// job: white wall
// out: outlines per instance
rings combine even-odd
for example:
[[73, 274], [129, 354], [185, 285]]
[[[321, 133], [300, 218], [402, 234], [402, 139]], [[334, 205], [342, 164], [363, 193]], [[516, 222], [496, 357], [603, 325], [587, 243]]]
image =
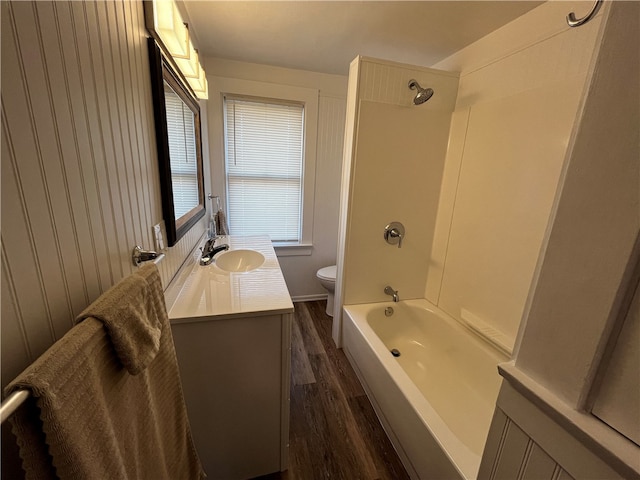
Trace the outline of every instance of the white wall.
[[[1, 326], [3, 386], [70, 329], [75, 316], [112, 285], [134, 270], [130, 257], [135, 244], [153, 248], [152, 226], [162, 220], [162, 215], [146, 35], [141, 2], [2, 2], [2, 154], [2, 307]], [[165, 287], [205, 230], [202, 221], [172, 248], [159, 268]], [[4, 456], [8, 444], [3, 442], [3, 476], [9, 465]], [[207, 152], [206, 137], [202, 148]]]
[[580, 2], [548, 2], [437, 64], [437, 68], [461, 71], [459, 91], [452, 126], [438, 214], [438, 220], [425, 293], [425, 297], [456, 318], [479, 319], [503, 334], [508, 344], [513, 345], [522, 316], [556, 192], [599, 28], [601, 15], [579, 29], [568, 29], [563, 17], [572, 9], [585, 8]]
[[[247, 80], [271, 84], [285, 88], [301, 87], [317, 89], [319, 93], [315, 184], [315, 195], [313, 207], [313, 248], [305, 254], [293, 255], [289, 252], [277, 249], [278, 258], [290, 293], [294, 300], [301, 300], [325, 297], [326, 293], [316, 278], [316, 272], [319, 268], [336, 263], [342, 146], [345, 116], [347, 77], [211, 58], [206, 58], [205, 66], [211, 91], [215, 90], [218, 79], [224, 78], [228, 84], [228, 79]], [[224, 158], [222, 130], [222, 103], [219, 96], [211, 95], [208, 103], [211, 176], [212, 193], [224, 196], [225, 187]]]

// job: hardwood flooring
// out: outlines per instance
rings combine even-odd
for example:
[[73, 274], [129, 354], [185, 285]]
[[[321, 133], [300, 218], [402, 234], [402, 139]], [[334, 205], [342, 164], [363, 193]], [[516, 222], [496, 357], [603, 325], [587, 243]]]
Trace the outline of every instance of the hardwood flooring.
[[341, 479], [350, 480], [360, 479], [365, 480], [387, 479], [400, 480], [409, 478], [396, 453], [383, 430], [365, 393], [343, 351], [336, 348], [331, 337], [331, 318], [325, 314], [325, 301], [295, 303], [295, 312], [292, 333], [292, 365], [289, 469], [285, 472], [262, 478], [290, 480]]

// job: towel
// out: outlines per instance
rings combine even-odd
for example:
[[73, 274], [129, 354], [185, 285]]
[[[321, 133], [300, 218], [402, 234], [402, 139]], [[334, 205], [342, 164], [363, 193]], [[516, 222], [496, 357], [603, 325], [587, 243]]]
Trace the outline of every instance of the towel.
[[215, 215], [215, 221], [216, 231], [218, 235], [229, 235], [229, 230], [224, 212], [220, 209]]
[[[158, 269], [154, 265], [150, 264], [144, 266], [137, 271], [125, 282], [118, 283], [88, 307], [76, 318], [76, 322], [80, 322], [86, 318], [93, 317], [103, 322], [119, 358], [122, 364], [131, 375], [136, 375], [145, 369], [158, 353], [163, 326], [162, 315], [166, 316], [166, 310], [160, 277], [152, 273]], [[157, 294], [159, 288], [160, 295]]]
[[27, 479], [200, 479], [205, 477], [194, 446], [186, 413], [173, 341], [163, 296], [160, 278], [155, 265], [147, 265], [113, 287], [77, 318], [81, 321], [6, 387], [7, 394], [19, 389], [29, 389], [32, 395], [10, 418], [17, 439]]

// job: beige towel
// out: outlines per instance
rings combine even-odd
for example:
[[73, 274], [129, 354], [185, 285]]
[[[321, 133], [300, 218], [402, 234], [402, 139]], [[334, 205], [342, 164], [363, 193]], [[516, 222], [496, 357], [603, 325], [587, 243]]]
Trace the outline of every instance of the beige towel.
[[167, 315], [159, 275], [152, 275], [158, 269], [152, 264], [144, 266], [125, 281], [118, 283], [81, 313], [76, 319], [77, 323], [91, 316], [103, 322], [120, 360], [130, 374], [135, 375], [143, 371], [158, 353], [163, 326], [162, 317]]
[[[32, 394], [10, 419], [17, 438], [27, 479], [144, 479], [191, 480], [205, 477], [193, 444], [183, 398], [176, 357], [159, 276], [155, 265], [144, 267], [108, 291], [79, 317], [82, 322], [74, 327], [11, 383], [6, 390], [7, 394], [21, 388], [29, 389]], [[102, 321], [91, 316], [93, 308]]]

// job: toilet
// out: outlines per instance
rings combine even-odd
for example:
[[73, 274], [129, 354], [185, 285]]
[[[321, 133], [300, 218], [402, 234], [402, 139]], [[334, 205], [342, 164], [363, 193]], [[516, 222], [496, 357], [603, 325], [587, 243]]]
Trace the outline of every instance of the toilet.
[[318, 270], [316, 275], [319, 280], [321, 284], [328, 292], [326, 311], [327, 315], [333, 317], [334, 295], [335, 290], [336, 274], [337, 268], [335, 264], [331, 266], [323, 267]]

